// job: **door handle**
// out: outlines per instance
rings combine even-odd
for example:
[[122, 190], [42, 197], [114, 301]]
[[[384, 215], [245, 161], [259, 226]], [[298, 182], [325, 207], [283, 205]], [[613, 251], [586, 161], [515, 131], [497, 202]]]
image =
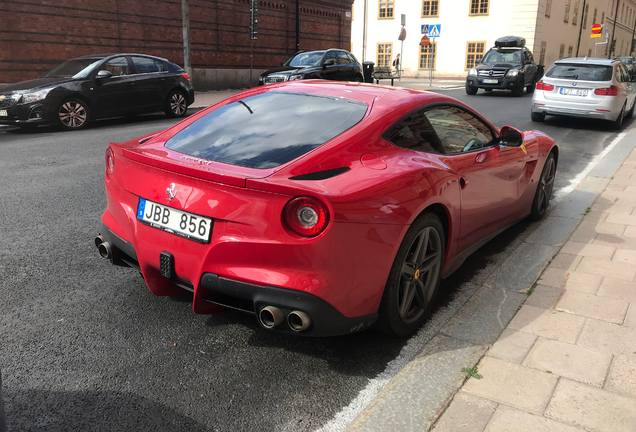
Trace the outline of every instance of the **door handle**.
[[166, 81], [166, 79], [164, 78], [160, 78], [159, 81]]
[[136, 84], [133, 82], [129, 83], [128, 82], [127, 86], [133, 86]]

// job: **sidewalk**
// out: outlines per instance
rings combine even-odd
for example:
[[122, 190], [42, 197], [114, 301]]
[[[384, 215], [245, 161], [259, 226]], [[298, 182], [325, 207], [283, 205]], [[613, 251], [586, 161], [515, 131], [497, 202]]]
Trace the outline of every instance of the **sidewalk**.
[[[469, 378], [432, 430], [436, 432], [544, 432], [575, 432], [579, 431], [636, 432], [636, 149], [624, 162], [592, 205], [585, 210], [581, 223], [528, 292], [528, 299], [473, 372], [482, 376]], [[627, 139], [636, 140], [635, 134], [628, 134]]]

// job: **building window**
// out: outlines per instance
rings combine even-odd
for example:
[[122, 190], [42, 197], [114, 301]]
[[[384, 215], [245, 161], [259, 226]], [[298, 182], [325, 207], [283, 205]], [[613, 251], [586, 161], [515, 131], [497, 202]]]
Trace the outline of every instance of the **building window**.
[[603, 11], [601, 16], [601, 20], [600, 24], [602, 25], [604, 24], [605, 16], [605, 12]]
[[477, 42], [467, 42], [466, 60], [465, 65], [465, 69], [468, 70], [474, 67], [479, 60], [481, 60], [484, 55], [485, 51], [486, 41], [481, 41]]
[[393, 43], [377, 43], [377, 59], [376, 63], [377, 67], [391, 67], [392, 63], [392, 49]]
[[612, 4], [609, 10], [610, 14], [609, 16], [612, 16], [614, 8], [614, 0], [612, 0]]
[[545, 64], [545, 57], [547, 45], [547, 42], [543, 41], [541, 43], [540, 51], [539, 64], [541, 65]]
[[422, 3], [422, 17], [438, 17], [439, 15], [439, 0], [424, 0]]
[[567, 23], [569, 22], [569, 18], [570, 10], [571, 0], [566, 0], [565, 7], [564, 22]]
[[550, 18], [551, 11], [552, 5], [552, 0], [548, 0], [546, 1], [545, 12], [545, 17]]
[[351, 17], [352, 22], [354, 18], [354, 4], [352, 4]]
[[471, 0], [470, 5], [470, 15], [487, 15], [489, 12], [489, 0]]
[[578, 20], [579, 4], [579, 0], [575, 0], [574, 10], [573, 12], [572, 21], [572, 25], [576, 25]]
[[591, 57], [592, 56], [592, 52], [591, 48], [589, 49], [588, 50], [588, 57]]
[[559, 58], [563, 58], [564, 56], [565, 44], [562, 44], [560, 45]]
[[394, 0], [390, 0], [384, 1], [380, 0], [379, 3], [379, 13], [378, 15], [379, 19], [393, 19], [394, 17], [394, 5], [395, 1]]
[[568, 57], [572, 57], [573, 51], [573, 46], [569, 46], [568, 49]]
[[436, 66], [436, 42], [431, 42], [428, 46], [424, 47], [425, 46], [420, 45], [419, 69], [431, 69], [435, 70]]
[[586, 4], [584, 11], [582, 26], [585, 30], [587, 27], [588, 16], [589, 10], [589, 4]]
[[595, 8], [594, 11], [593, 15], [592, 24], [593, 26], [596, 22], [597, 16], [597, 8]]

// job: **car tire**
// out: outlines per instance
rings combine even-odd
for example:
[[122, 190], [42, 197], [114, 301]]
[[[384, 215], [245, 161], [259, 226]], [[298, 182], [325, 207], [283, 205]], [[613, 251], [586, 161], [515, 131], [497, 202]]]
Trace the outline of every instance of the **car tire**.
[[57, 110], [57, 123], [62, 129], [69, 130], [79, 130], [87, 127], [91, 118], [90, 114], [90, 110], [86, 102], [77, 98], [69, 98], [61, 103]]
[[523, 82], [516, 86], [512, 89], [512, 94], [514, 97], [518, 97], [522, 96], [524, 88]]
[[534, 122], [543, 122], [545, 118], [545, 114], [544, 114], [537, 112], [531, 112], [531, 120]]
[[408, 230], [402, 242], [390, 271], [378, 312], [378, 320], [375, 326], [377, 330], [390, 335], [402, 337], [411, 335], [416, 332], [431, 313], [440, 282], [446, 248], [443, 224], [435, 214], [427, 212], [419, 216]]
[[527, 94], [528, 93], [533, 93], [536, 87], [536, 83], [534, 81], [532, 84], [526, 87]]
[[539, 182], [537, 184], [537, 189], [534, 197], [530, 216], [532, 220], [537, 221], [541, 219], [545, 216], [552, 195], [556, 173], [556, 160], [554, 153], [550, 153], [545, 161]]
[[169, 117], [174, 118], [181, 117], [185, 117], [187, 113], [187, 97], [183, 91], [177, 90], [172, 90], [168, 95], [166, 99], [165, 113]]
[[362, 76], [356, 76], [354, 80], [354, 82], [356, 82], [360, 83], [364, 82], [364, 80]]
[[471, 86], [467, 84], [466, 84], [465, 88], [468, 95], [473, 95], [477, 94], [479, 88]]
[[621, 129], [623, 125], [623, 121], [625, 117], [625, 110], [626, 106], [624, 105], [616, 120], [614, 121], [610, 121], [610, 129], [615, 130], [619, 130]]

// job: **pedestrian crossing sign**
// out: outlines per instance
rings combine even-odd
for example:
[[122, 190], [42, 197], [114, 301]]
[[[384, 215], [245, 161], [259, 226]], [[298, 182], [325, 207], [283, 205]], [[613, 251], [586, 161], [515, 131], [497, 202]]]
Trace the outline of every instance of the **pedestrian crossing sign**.
[[441, 24], [425, 24], [421, 25], [421, 34], [426, 35], [430, 38], [432, 38], [439, 37], [441, 32]]

